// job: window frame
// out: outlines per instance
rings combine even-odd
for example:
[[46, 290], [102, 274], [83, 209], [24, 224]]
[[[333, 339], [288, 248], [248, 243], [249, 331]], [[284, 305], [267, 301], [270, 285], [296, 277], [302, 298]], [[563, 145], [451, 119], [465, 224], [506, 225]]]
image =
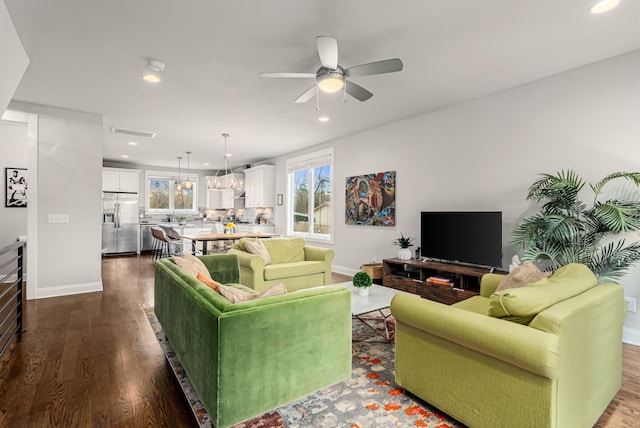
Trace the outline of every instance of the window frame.
[[183, 178], [181, 177], [182, 180], [189, 178], [193, 185], [192, 189], [193, 195], [193, 201], [192, 208], [188, 209], [175, 209], [175, 191], [169, 191], [169, 209], [154, 209], [150, 208], [150, 203], [149, 199], [151, 195], [150, 188], [150, 179], [156, 179], [169, 180], [169, 189], [175, 189], [175, 184], [178, 179], [173, 173], [165, 171], [145, 171], [145, 213], [150, 214], [198, 214], [198, 191], [199, 175], [191, 173]]
[[[324, 149], [286, 160], [287, 199], [286, 212], [286, 227], [287, 235], [292, 236], [305, 238], [306, 240], [327, 243], [333, 243], [335, 231], [335, 217], [334, 182], [335, 178], [334, 163], [334, 147]], [[309, 192], [310, 221], [309, 228], [310, 232], [304, 232], [294, 231], [294, 223], [293, 219], [294, 215], [294, 195], [295, 197], [293, 178], [294, 173], [298, 171], [312, 171], [317, 167], [327, 164], [330, 168], [329, 176], [330, 178], [330, 184], [329, 189], [331, 196], [329, 207], [330, 212], [329, 214], [331, 229], [329, 234], [313, 232], [314, 228], [315, 218], [313, 214], [314, 204], [313, 193]], [[314, 182], [314, 176], [312, 172], [310, 175], [310, 188], [313, 188]]]

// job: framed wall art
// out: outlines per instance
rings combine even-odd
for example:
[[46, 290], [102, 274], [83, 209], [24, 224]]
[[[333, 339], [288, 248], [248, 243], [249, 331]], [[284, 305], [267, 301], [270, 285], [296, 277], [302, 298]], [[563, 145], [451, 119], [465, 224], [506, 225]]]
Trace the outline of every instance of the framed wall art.
[[395, 170], [350, 177], [346, 177], [345, 192], [345, 223], [351, 225], [391, 226], [395, 226], [395, 206], [396, 174]]
[[27, 168], [5, 168], [5, 207], [27, 207], [27, 183], [26, 178]]

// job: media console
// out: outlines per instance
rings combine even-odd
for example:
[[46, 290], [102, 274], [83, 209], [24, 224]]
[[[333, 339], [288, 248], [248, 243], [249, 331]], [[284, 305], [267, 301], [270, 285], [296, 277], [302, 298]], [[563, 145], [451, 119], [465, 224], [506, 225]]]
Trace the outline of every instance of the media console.
[[[402, 260], [394, 258], [383, 260], [383, 285], [389, 287], [419, 295], [424, 298], [446, 304], [452, 304], [478, 294], [480, 289], [480, 280], [483, 275], [491, 272], [492, 270], [488, 268], [451, 263], [431, 261], [409, 260]], [[438, 284], [427, 281], [432, 277], [444, 278], [450, 281], [449, 285]], [[507, 275], [506, 271], [494, 269], [493, 273]]]

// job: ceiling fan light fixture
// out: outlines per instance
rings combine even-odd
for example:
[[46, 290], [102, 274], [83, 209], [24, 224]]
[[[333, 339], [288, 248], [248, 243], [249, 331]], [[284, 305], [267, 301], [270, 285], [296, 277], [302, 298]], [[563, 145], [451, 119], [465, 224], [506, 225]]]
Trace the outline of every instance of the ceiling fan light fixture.
[[343, 88], [345, 84], [345, 80], [344, 73], [340, 70], [328, 70], [325, 72], [317, 75], [317, 84], [320, 89], [321, 90], [326, 93], [334, 93], [339, 91]]

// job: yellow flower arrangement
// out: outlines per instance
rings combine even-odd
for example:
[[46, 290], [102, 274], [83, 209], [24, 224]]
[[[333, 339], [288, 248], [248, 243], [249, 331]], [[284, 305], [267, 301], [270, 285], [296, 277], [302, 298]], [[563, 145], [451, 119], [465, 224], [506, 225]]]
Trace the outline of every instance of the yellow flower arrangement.
[[235, 229], [235, 223], [231, 222], [228, 222], [225, 226], [226, 228], [231, 229]]

